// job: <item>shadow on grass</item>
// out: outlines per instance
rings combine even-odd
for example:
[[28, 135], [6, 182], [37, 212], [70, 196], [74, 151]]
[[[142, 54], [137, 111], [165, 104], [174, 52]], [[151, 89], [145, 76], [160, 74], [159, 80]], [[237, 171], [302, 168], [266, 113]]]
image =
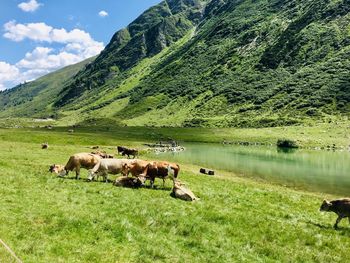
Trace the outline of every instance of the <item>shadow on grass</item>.
[[[100, 181], [95, 180], [91, 181], [85, 178], [82, 178], [76, 179], [76, 177], [60, 177], [58, 176], [59, 179], [68, 180], [75, 180], [92, 184], [95, 183], [113, 184], [115, 181], [116, 180], [107, 179], [107, 181], [108, 182], [99, 180]], [[149, 184], [138, 187], [127, 187], [119, 186], [117, 187], [126, 188], [136, 189], [141, 188], [150, 190], [161, 191], [171, 191], [172, 189], [172, 187], [164, 187], [156, 185], [155, 184], [153, 188]]]
[[336, 229], [334, 229], [333, 225], [323, 225], [319, 223], [317, 223], [310, 221], [305, 222], [310, 225], [316, 226], [317, 227], [321, 229], [333, 230], [339, 232], [343, 234], [347, 234], [350, 235], [350, 227], [339, 227]]

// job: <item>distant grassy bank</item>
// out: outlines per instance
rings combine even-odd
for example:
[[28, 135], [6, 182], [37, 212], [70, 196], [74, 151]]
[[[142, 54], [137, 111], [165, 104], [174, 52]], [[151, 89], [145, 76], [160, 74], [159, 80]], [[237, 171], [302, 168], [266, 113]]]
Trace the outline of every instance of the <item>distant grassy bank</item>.
[[[169, 197], [171, 183], [167, 182], [166, 189], [134, 189], [118, 188], [108, 184], [96, 182], [90, 183], [86, 182], [86, 169], [82, 173], [83, 179], [78, 181], [69, 178], [61, 179], [47, 172], [49, 163], [65, 163], [70, 154], [85, 151], [92, 145], [114, 145], [118, 143], [130, 146], [143, 136], [137, 129], [123, 128], [124, 134], [113, 132], [88, 132], [84, 130], [71, 134], [58, 131], [11, 129], [0, 129], [0, 165], [1, 169], [0, 184], [0, 229], [0, 236], [16, 253], [25, 262], [273, 262], [342, 262], [348, 255], [350, 230], [347, 220], [341, 223], [341, 230], [335, 231], [331, 228], [336, 216], [331, 214], [322, 214], [317, 211], [323, 198], [335, 198], [335, 196], [299, 191], [221, 172], [215, 177], [204, 176], [197, 173], [199, 167], [180, 164], [182, 168], [179, 178], [201, 198], [200, 202], [188, 203]], [[44, 141], [48, 141], [51, 147], [47, 150], [40, 150], [40, 143]], [[0, 261], [9, 258], [6, 252], [0, 247]], [[113, 148], [104, 147], [111, 153], [115, 152]], [[160, 186], [160, 180], [155, 183]], [[150, 140], [154, 138], [148, 134]]]
[[[330, 147], [340, 149], [347, 149], [350, 145], [350, 121], [342, 121], [328, 123], [310, 124], [307, 126], [294, 126], [263, 128], [179, 128], [153, 127], [133, 127], [119, 126], [111, 122], [96, 122], [95, 124], [87, 125], [80, 125], [76, 128], [73, 128], [75, 132], [72, 136], [73, 139], [76, 134], [90, 134], [96, 132], [101, 133], [110, 139], [115, 141], [129, 139], [130, 141], [145, 142], [153, 142], [161, 140], [173, 139], [186, 142], [197, 142], [222, 143], [225, 141], [229, 143], [240, 144], [248, 143], [253, 144], [276, 145], [277, 139], [289, 139], [295, 141], [300, 147], [311, 148], [325, 148]], [[24, 129], [18, 129], [18, 133], [29, 131], [35, 131], [44, 134], [47, 132], [58, 137], [62, 132], [66, 132], [72, 127], [63, 127], [54, 121], [36, 121], [25, 119], [0, 119], [0, 127], [7, 127], [26, 128]], [[54, 128], [50, 131], [42, 127], [53, 124]], [[106, 144], [106, 140], [100, 140], [96, 138], [102, 144]]]

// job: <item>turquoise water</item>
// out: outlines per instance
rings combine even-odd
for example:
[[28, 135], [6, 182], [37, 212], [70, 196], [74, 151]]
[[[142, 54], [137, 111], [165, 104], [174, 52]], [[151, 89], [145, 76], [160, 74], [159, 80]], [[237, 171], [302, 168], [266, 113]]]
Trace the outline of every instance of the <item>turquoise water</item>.
[[257, 177], [269, 181], [280, 184], [307, 190], [350, 196], [350, 152], [345, 151], [341, 152], [308, 150], [281, 151], [276, 148], [272, 147], [237, 146], [214, 144], [201, 144], [185, 144], [186, 151], [178, 153], [163, 153], [158, 155], [157, 158], [182, 163], [193, 164], [212, 169], [231, 171], [242, 176]]

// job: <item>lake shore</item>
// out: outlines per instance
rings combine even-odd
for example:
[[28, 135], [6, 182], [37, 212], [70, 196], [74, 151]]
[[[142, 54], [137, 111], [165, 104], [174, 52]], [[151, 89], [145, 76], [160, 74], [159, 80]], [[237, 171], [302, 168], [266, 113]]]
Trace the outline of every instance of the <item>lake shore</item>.
[[172, 139], [180, 142], [224, 143], [222, 144], [251, 145], [276, 146], [278, 139], [287, 139], [293, 141], [301, 148], [320, 150], [333, 150], [350, 151], [350, 121], [336, 121], [329, 123], [315, 123], [307, 125], [264, 128], [190, 128], [168, 127], [136, 127], [102, 126], [88, 126], [64, 127], [59, 125], [59, 122], [50, 120], [41, 123], [34, 119], [0, 119], [0, 128], [11, 128], [38, 131], [45, 131], [49, 129], [58, 132], [67, 132], [69, 129], [79, 133], [92, 133], [97, 132], [102, 133], [106, 136], [119, 140], [131, 139], [131, 141], [156, 143], [161, 140], [165, 140]]

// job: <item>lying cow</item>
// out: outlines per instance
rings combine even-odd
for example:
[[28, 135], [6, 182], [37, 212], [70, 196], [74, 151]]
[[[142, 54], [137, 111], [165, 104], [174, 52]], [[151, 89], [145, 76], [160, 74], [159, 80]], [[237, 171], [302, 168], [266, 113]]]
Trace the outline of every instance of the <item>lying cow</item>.
[[193, 201], [198, 200], [200, 199], [196, 197], [191, 190], [185, 187], [180, 181], [174, 180], [174, 185], [172, 191], [171, 196], [187, 201]]
[[340, 200], [336, 200], [330, 201], [324, 200], [320, 208], [320, 211], [333, 212], [337, 214], [339, 216], [338, 217], [335, 224], [334, 223], [334, 228], [337, 229], [338, 227], [338, 223], [344, 218], [348, 217], [350, 224], [350, 199], [338, 199]]
[[91, 154], [97, 155], [101, 157], [102, 158], [106, 159], [107, 158], [114, 158], [114, 156], [107, 153], [107, 152], [100, 150], [96, 151], [91, 152]]
[[115, 186], [124, 187], [133, 188], [137, 188], [141, 186], [142, 184], [141, 180], [137, 177], [129, 177], [123, 176], [121, 177], [116, 179], [116, 181], [114, 183]]
[[106, 181], [107, 182], [108, 177], [107, 179], [108, 174], [118, 174], [123, 172], [123, 166], [124, 164], [128, 164], [132, 161], [131, 160], [123, 159], [102, 159], [92, 168], [94, 169], [89, 170], [88, 180], [91, 181], [97, 176], [97, 180], [98, 180], [99, 176], [103, 176], [105, 182]]
[[69, 171], [71, 171], [75, 170], [76, 174], [76, 179], [79, 179], [80, 173], [80, 169], [83, 168], [87, 169], [91, 169], [101, 160], [100, 156], [89, 153], [77, 153], [79, 154], [75, 154], [70, 157], [67, 163], [64, 167], [60, 165], [51, 165], [49, 171], [53, 172], [62, 177], [68, 175]]

